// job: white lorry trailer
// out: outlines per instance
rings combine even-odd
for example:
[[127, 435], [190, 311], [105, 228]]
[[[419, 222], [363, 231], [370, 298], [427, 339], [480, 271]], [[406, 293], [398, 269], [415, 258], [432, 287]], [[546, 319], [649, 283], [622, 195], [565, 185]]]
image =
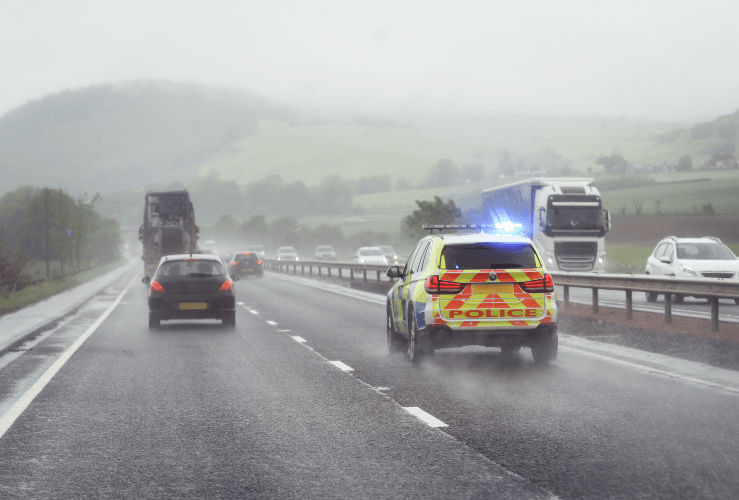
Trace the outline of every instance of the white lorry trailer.
[[494, 224], [497, 230], [525, 235], [531, 239], [544, 259], [548, 269], [552, 271], [605, 272], [605, 235], [611, 225], [609, 213], [602, 208], [601, 197], [593, 178], [533, 178], [483, 190], [482, 197], [482, 210], [477, 214], [487, 223]]

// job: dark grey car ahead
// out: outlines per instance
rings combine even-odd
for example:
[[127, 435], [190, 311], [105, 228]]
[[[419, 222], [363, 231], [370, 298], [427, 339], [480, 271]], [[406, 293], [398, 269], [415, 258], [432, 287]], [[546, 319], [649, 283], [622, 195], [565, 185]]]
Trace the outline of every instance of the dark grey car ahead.
[[229, 277], [222, 262], [217, 256], [200, 254], [184, 254], [165, 257], [159, 265], [153, 278], [144, 277], [143, 282], [149, 284], [148, 304], [149, 308], [149, 328], [157, 328], [161, 321], [179, 319], [220, 319], [224, 326], [235, 327], [235, 296], [233, 282], [238, 280], [238, 276]]

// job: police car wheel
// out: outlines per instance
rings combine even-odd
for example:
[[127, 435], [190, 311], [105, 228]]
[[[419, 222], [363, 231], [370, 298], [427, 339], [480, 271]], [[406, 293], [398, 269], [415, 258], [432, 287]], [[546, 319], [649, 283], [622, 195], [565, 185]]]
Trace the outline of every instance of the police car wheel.
[[149, 313], [149, 329], [154, 329], [160, 326], [160, 319], [157, 314], [153, 313]]
[[387, 341], [388, 349], [390, 353], [402, 352], [407, 349], [407, 344], [405, 340], [396, 333], [393, 325], [390, 307], [388, 305], [387, 312]]
[[420, 338], [415, 318], [415, 312], [411, 309], [408, 314], [409, 330], [409, 337], [407, 349], [407, 358], [413, 363], [418, 363], [426, 357], [433, 354], [433, 350], [428, 349], [428, 347], [424, 345], [423, 339]]
[[558, 352], [558, 333], [554, 333], [553, 337], [547, 339], [539, 342], [531, 347], [533, 358], [536, 364], [543, 364], [548, 363], [556, 359]]

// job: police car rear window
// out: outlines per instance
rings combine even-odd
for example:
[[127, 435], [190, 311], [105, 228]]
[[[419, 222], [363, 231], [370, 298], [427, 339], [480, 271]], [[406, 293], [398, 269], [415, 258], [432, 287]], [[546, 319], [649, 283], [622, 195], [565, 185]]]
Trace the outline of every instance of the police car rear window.
[[525, 243], [487, 243], [480, 243], [457, 245], [448, 245], [443, 248], [440, 263], [440, 268], [445, 269], [466, 270], [495, 269], [527, 269], [541, 267], [532, 245]]

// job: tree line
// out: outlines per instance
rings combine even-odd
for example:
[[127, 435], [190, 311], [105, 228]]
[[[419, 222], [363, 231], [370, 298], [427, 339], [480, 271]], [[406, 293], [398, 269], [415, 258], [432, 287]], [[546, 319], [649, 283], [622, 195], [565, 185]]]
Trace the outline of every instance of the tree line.
[[104, 218], [95, 208], [100, 199], [100, 195], [73, 197], [61, 190], [23, 186], [0, 197], [0, 219], [5, 259], [16, 263], [12, 271], [6, 271], [0, 278], [4, 284], [18, 278], [27, 260], [56, 261], [59, 265], [60, 274], [67, 274], [120, 259], [121, 238], [118, 221], [114, 218]]
[[461, 213], [453, 200], [444, 201], [436, 195], [432, 201], [416, 200], [418, 209], [402, 220], [396, 231], [380, 231], [366, 230], [346, 235], [340, 226], [329, 224], [323, 224], [313, 227], [306, 224], [300, 224], [295, 217], [287, 216], [270, 219], [263, 215], [255, 215], [242, 222], [231, 215], [223, 215], [215, 225], [201, 228], [201, 234], [206, 234], [218, 241], [230, 241], [239, 245], [262, 244], [273, 250], [280, 246], [291, 246], [304, 251], [312, 251], [316, 246], [328, 244], [339, 250], [352, 250], [364, 246], [411, 243], [426, 235], [421, 226], [427, 224], [460, 223]]

